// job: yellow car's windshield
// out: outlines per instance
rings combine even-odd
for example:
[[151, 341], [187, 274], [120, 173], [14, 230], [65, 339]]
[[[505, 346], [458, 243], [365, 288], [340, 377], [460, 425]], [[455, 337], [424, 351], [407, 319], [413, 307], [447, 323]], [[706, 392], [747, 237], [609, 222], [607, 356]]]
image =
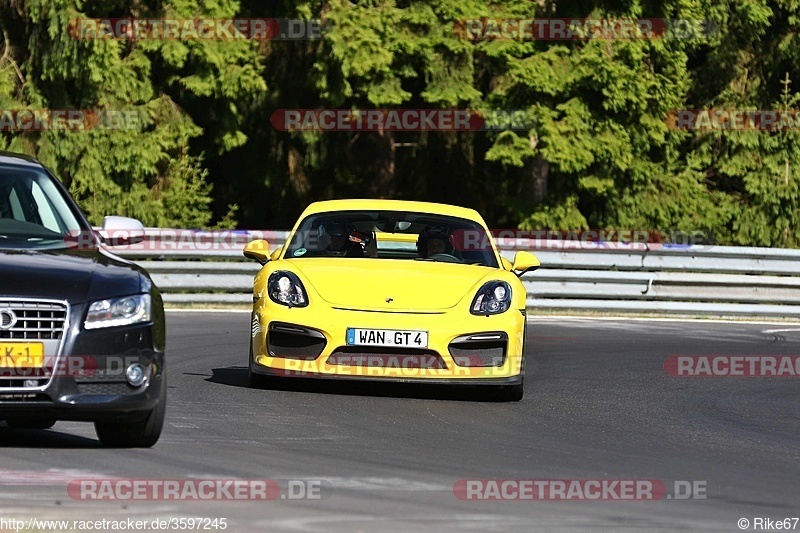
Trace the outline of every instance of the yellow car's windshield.
[[423, 260], [453, 263], [474, 264], [498, 268], [497, 258], [486, 230], [476, 222], [461, 218], [436, 214], [415, 212], [358, 210], [320, 213], [309, 216], [302, 221], [290, 238], [284, 258], [325, 257], [350, 257], [392, 259]]

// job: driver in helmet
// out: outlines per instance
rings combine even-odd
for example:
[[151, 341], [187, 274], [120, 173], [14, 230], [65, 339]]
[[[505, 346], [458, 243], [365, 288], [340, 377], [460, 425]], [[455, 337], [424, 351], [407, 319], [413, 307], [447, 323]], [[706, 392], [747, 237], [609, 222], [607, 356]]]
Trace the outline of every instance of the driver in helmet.
[[324, 250], [329, 256], [350, 257], [365, 257], [365, 250], [370, 250], [374, 245], [374, 234], [360, 232], [351, 224], [335, 220], [326, 222], [320, 225], [318, 229], [318, 237], [321, 250]]
[[418, 253], [421, 258], [428, 258], [437, 254], [445, 254], [449, 253], [449, 236], [446, 230], [439, 228], [426, 227], [419, 235], [417, 243]]

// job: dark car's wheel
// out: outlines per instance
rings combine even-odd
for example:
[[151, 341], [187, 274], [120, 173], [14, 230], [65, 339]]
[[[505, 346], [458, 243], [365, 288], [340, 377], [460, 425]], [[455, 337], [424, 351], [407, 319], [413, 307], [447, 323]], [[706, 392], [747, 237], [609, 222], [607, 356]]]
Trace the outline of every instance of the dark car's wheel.
[[48, 429], [54, 426], [56, 420], [49, 418], [12, 418], [4, 420], [9, 427], [16, 429]]
[[162, 373], [161, 393], [156, 407], [148, 413], [144, 419], [133, 422], [95, 422], [95, 430], [100, 441], [104, 446], [114, 448], [151, 447], [157, 442], [160, 436], [165, 418], [167, 389], [166, 375]]

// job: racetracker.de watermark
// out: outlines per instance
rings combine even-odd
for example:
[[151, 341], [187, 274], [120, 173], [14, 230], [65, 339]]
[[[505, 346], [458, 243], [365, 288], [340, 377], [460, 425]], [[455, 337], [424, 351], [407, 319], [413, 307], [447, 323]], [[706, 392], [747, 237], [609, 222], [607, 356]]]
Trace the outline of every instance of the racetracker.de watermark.
[[85, 378], [92, 378], [96, 380], [124, 380], [127, 368], [132, 364], [142, 362], [138, 356], [108, 355], [74, 355], [62, 356], [50, 355], [38, 357], [34, 356], [20, 356], [14, 353], [13, 346], [6, 346], [4, 350], [0, 350], [0, 379], [19, 378], [30, 378], [34, 379], [54, 377]]
[[448, 369], [440, 358], [433, 356], [395, 356], [346, 354], [329, 356], [326, 361], [318, 360], [316, 354], [295, 355], [291, 358], [280, 358], [282, 367], [270, 367], [269, 371], [271, 375], [286, 377], [323, 377], [327, 375], [346, 376], [370, 376], [386, 378], [401, 378], [406, 379], [448, 377], [479, 378], [506, 378], [509, 370], [505, 364], [511, 358], [489, 358], [469, 353], [452, 357], [456, 364]]
[[596, 18], [539, 18], [535, 19], [515, 18], [473, 18], [456, 20], [453, 25], [454, 34], [462, 39], [473, 41], [496, 40], [543, 41], [628, 40], [681, 39], [685, 40], [706, 38], [719, 33], [718, 25], [710, 21], [700, 20], [649, 18]]
[[67, 484], [67, 494], [72, 500], [91, 501], [127, 501], [131, 500], [154, 501], [262, 501], [285, 500], [321, 500], [330, 497], [332, 493], [332, 485], [328, 480], [299, 479], [173, 479], [112, 478], [108, 479], [74, 479]]
[[461, 500], [488, 501], [638, 501], [707, 499], [707, 482], [699, 480], [674, 480], [669, 491], [667, 482], [655, 479], [466, 479], [455, 482], [453, 489], [454, 496]]
[[668, 113], [664, 120], [670, 129], [690, 131], [764, 131], [768, 132], [779, 131], [795, 131], [800, 130], [800, 110], [738, 110], [714, 109], [700, 110], [694, 109], [692, 110], [674, 110]]
[[459, 109], [367, 109], [363, 110], [345, 109], [278, 109], [271, 114], [270, 123], [278, 131], [334, 132], [341, 131], [361, 132], [370, 131], [416, 132], [423, 131], [454, 131], [458, 132], [479, 131], [530, 130], [536, 125], [527, 110], [499, 110], [483, 111]]
[[254, 240], [274, 240], [277, 232], [268, 230], [205, 230], [171, 229], [123, 230], [97, 230], [89, 231], [79, 230], [71, 231], [64, 236], [64, 242], [67, 247], [74, 249], [94, 249], [101, 244], [108, 245], [120, 250], [136, 252], [241, 252], [245, 245]]
[[73, 19], [68, 26], [68, 33], [72, 38], [80, 40], [107, 39], [140, 40], [284, 40], [313, 40], [322, 38], [324, 29], [322, 20], [259, 18], [155, 18], [146, 19], [126, 18], [107, 18], [105, 19]]
[[797, 378], [800, 374], [800, 356], [731, 355], [687, 356], [672, 355], [666, 359], [663, 366], [667, 375], [674, 377], [759, 377], [782, 378]]
[[139, 130], [149, 121], [143, 112], [135, 109], [125, 110], [93, 109], [0, 109], [0, 131], [15, 132], [49, 131], [128, 130]]
[[[660, 247], [675, 248], [709, 245], [714, 239], [709, 232], [703, 230], [689, 231], [664, 231], [641, 229], [627, 229], [623, 228], [611, 229], [560, 230], [538, 230], [498, 229], [494, 228], [489, 230], [498, 247], [504, 249], [548, 250], [553, 249], [637, 249], [646, 250]], [[454, 230], [450, 235], [450, 243], [455, 250], [464, 251], [483, 250], [488, 251], [492, 249], [486, 232], [477, 230]]]

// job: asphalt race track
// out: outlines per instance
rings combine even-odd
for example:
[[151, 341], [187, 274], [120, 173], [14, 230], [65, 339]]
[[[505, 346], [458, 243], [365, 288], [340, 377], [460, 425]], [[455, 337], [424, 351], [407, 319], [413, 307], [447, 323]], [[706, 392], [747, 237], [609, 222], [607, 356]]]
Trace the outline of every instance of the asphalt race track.
[[[11, 430], [0, 423], [0, 519], [165, 519], [175, 517], [226, 518], [229, 531], [741, 531], [736, 522], [747, 517], [752, 532], [755, 518], [781, 519], [800, 516], [800, 383], [799, 378], [737, 377], [669, 377], [664, 362], [672, 355], [798, 355], [800, 325], [757, 324], [620, 319], [532, 318], [528, 328], [528, 374], [525, 397], [521, 403], [500, 403], [474, 389], [455, 390], [403, 385], [301, 382], [276, 390], [251, 390], [245, 385], [249, 315], [245, 313], [169, 312], [168, 317], [169, 406], [164, 434], [158, 444], [150, 450], [111, 450], [100, 448], [90, 424], [59, 422], [50, 430]], [[68, 481], [86, 477], [271, 479], [280, 482], [282, 494], [273, 501], [85, 501], [68, 496]], [[461, 479], [592, 480], [660, 480], [671, 496], [654, 501], [478, 501], [457, 499], [453, 488]], [[290, 482], [318, 487], [321, 499], [288, 499]], [[694, 483], [706, 498], [682, 499], [674, 490], [676, 481]]]

